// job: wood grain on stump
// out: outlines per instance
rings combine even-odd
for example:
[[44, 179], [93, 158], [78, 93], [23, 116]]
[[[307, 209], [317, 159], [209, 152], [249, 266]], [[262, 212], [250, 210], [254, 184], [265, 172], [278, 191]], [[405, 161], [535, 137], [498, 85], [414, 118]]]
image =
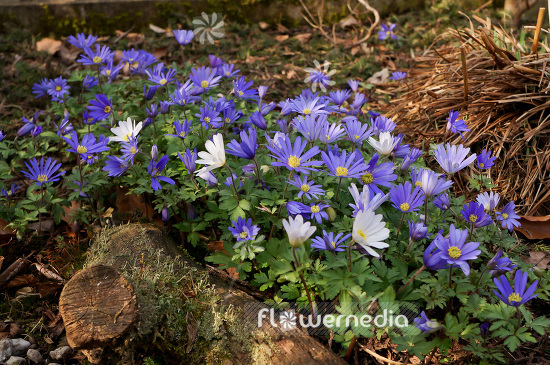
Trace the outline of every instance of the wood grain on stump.
[[78, 272], [65, 286], [61, 294], [59, 308], [64, 320], [69, 345], [74, 349], [93, 348], [109, 344], [127, 332], [137, 319], [137, 303], [133, 287], [128, 280], [112, 267], [104, 265], [96, 265]]

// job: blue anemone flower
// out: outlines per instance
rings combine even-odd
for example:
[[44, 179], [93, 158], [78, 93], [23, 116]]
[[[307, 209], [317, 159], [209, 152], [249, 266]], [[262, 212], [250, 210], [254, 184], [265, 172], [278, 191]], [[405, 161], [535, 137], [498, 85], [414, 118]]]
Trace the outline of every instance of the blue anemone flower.
[[327, 233], [324, 229], [322, 236], [313, 237], [311, 247], [314, 251], [325, 250], [332, 252], [338, 252], [345, 251], [347, 246], [344, 242], [351, 237], [351, 234], [340, 233], [336, 235], [332, 232]]
[[159, 175], [164, 169], [170, 158], [166, 155], [162, 157], [157, 162], [156, 159], [152, 159], [149, 164], [147, 170], [152, 179], [151, 180], [151, 185], [154, 191], [162, 189], [161, 185], [159, 181], [163, 181], [172, 185], [174, 185], [175, 181], [168, 177]]
[[238, 241], [249, 241], [249, 240], [253, 241], [256, 237], [260, 230], [258, 226], [252, 224], [252, 219], [250, 218], [247, 220], [239, 216], [237, 221], [232, 221], [234, 227], [228, 227], [229, 230]]
[[528, 273], [519, 270], [515, 272], [514, 283], [514, 288], [512, 288], [508, 280], [504, 274], [499, 279], [495, 278], [493, 280], [499, 292], [493, 290], [496, 296], [507, 305], [517, 307], [538, 296], [538, 294], [533, 295], [538, 285], [538, 280], [536, 280], [526, 289], [528, 277]]
[[301, 137], [297, 137], [293, 145], [289, 138], [285, 138], [285, 140], [281, 142], [281, 148], [273, 147], [268, 145], [267, 148], [273, 155], [269, 155], [278, 161], [270, 163], [274, 166], [281, 166], [286, 168], [289, 170], [307, 174], [311, 171], [318, 171], [315, 167], [323, 165], [323, 161], [311, 161], [309, 160], [321, 152], [317, 146], [312, 147], [309, 151], [304, 152], [307, 144], [307, 140], [302, 141]]
[[45, 162], [43, 156], [39, 163], [36, 158], [30, 159], [30, 166], [26, 161], [25, 164], [29, 170], [29, 172], [25, 171], [21, 171], [28, 179], [36, 181], [37, 185], [40, 186], [43, 184], [50, 182], [54, 182], [60, 180], [60, 177], [66, 173], [66, 171], [62, 171], [56, 174], [55, 174], [63, 164], [57, 163], [50, 156]]
[[238, 144], [237, 140], [233, 139], [227, 146], [226, 152], [230, 154], [235, 156], [240, 157], [247, 159], [254, 159], [256, 150], [258, 146], [257, 143], [257, 133], [255, 129], [251, 129], [247, 135], [246, 131], [241, 131], [240, 135], [242, 142]]

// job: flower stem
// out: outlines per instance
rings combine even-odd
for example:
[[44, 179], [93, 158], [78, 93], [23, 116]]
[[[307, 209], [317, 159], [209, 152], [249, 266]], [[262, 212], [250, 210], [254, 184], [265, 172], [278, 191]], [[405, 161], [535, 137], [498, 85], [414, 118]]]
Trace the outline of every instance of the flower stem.
[[340, 177], [335, 198], [336, 201], [338, 201], [338, 197], [339, 193], [342, 180], [342, 177]]
[[261, 183], [260, 170], [259, 166], [255, 158], [253, 158], [253, 161], [256, 167], [256, 172], [258, 180], [259, 185]]
[[428, 200], [429, 199], [425, 198], [424, 211], [425, 218], [424, 219], [426, 228], [428, 225], [428, 213], [427, 215], [428, 209]]
[[[399, 234], [404, 220], [405, 212], [402, 212], [402, 214], [399, 226], [397, 231], [396, 238], [397, 239], [399, 238]], [[409, 244], [409, 249], [406, 251], [408, 252], [410, 248], [410, 246]]]
[[348, 247], [348, 266], [349, 272], [352, 272], [352, 252], [351, 254], [352, 248], [353, 243], [354, 245], [354, 241], [353, 238]]
[[236, 196], [239, 202], [241, 200], [240, 195], [236, 187], [235, 182], [232, 171], [227, 164], [224, 164], [225, 167], [229, 170], [232, 182], [232, 184], [236, 194]]
[[293, 248], [293, 255], [295, 260], [296, 266], [296, 271], [298, 274], [300, 278], [305, 289], [310, 308], [313, 318], [314, 320], [316, 316], [314, 309], [313, 304], [309, 290], [309, 289], [306, 283], [305, 279], [300, 271], [299, 272], [300, 264], [295, 253], [296, 249], [297, 248]]
[[406, 284], [405, 284], [396, 292], [396, 296], [400, 293], [416, 278], [426, 267], [424, 264], [409, 280]]
[[519, 305], [517, 308], [516, 306], [517, 315], [518, 319], [517, 324], [517, 328], [515, 333], [518, 333], [516, 332], [520, 329], [521, 323], [521, 314], [519, 309]]

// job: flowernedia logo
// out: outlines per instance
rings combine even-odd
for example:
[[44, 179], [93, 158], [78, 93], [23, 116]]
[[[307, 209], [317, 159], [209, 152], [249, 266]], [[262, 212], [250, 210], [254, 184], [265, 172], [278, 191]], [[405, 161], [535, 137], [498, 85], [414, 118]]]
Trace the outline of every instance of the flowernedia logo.
[[192, 22], [194, 26], [194, 32], [195, 36], [203, 45], [206, 39], [210, 44], [214, 44], [216, 39], [222, 38], [224, 35], [224, 28], [223, 30], [224, 23], [221, 14], [213, 13], [210, 16], [204, 12], [201, 13], [202, 17], [194, 18]]
[[406, 328], [410, 325], [409, 320], [404, 314], [396, 314], [390, 310], [383, 310], [381, 314], [374, 316], [368, 314], [356, 315], [345, 315], [341, 314], [337, 315], [332, 314], [326, 315], [319, 315], [315, 318], [311, 315], [306, 316], [300, 315], [298, 318], [293, 312], [288, 310], [284, 311], [277, 316], [274, 308], [263, 308], [258, 313], [258, 329], [264, 325], [264, 321], [268, 321], [273, 328], [279, 328], [283, 331], [288, 331], [296, 329], [298, 323], [303, 328], [325, 328], [329, 329], [334, 328], [350, 327], [367, 329], [380, 328]]
[[311, 314], [306, 310], [288, 309], [290, 303], [282, 303], [286, 308], [258, 307], [248, 307], [247, 311], [251, 316], [254, 312], [257, 322], [257, 327], [266, 329], [270, 331], [300, 334], [300, 330], [313, 331], [319, 335], [328, 334], [331, 330], [342, 333], [351, 328], [356, 335], [366, 335], [377, 330], [382, 330], [399, 334], [418, 332], [413, 321], [419, 314], [419, 309], [416, 305], [409, 303], [378, 303], [374, 306], [366, 305], [348, 305], [344, 308], [327, 301], [327, 303], [317, 303], [316, 315]]

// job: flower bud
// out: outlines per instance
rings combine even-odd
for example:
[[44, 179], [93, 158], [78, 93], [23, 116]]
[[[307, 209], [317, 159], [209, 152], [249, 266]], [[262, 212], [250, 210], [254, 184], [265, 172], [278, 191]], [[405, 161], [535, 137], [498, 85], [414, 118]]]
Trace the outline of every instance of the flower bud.
[[156, 160], [158, 156], [158, 150], [157, 145], [153, 145], [151, 151], [151, 156], [153, 160]]
[[337, 215], [335, 209], [331, 207], [328, 207], [326, 211], [328, 215], [330, 223], [331, 222], [332, 222], [336, 219]]
[[165, 206], [164, 206], [161, 213], [162, 219], [165, 223], [166, 222], [168, 221], [170, 217], [168, 208]]

